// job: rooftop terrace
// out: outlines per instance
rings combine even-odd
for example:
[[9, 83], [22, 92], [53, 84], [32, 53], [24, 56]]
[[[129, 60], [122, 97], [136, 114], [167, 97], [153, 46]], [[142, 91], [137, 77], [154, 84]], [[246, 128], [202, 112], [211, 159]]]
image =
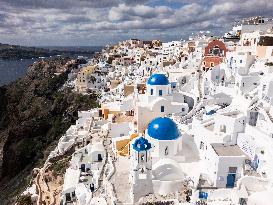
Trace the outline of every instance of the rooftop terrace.
[[215, 144], [211, 144], [214, 150], [218, 156], [245, 156], [245, 155], [241, 149], [240, 149], [238, 145], [227, 145], [216, 143]]
[[120, 115], [116, 115], [115, 121], [116, 123], [129, 122], [133, 122], [134, 118], [134, 116], [130, 116], [123, 114], [118, 114]]

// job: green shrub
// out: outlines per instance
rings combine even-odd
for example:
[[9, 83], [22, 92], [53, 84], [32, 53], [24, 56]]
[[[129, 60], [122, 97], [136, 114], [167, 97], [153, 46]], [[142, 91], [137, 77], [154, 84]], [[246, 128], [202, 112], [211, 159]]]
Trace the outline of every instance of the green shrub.
[[31, 195], [27, 194], [29, 195], [26, 195], [18, 196], [16, 202], [18, 205], [32, 205]]

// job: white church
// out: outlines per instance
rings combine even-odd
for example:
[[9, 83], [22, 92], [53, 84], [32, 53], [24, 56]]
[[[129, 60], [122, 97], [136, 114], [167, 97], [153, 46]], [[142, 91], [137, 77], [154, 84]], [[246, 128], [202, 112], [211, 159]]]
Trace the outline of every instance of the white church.
[[134, 140], [131, 145], [131, 166], [129, 178], [131, 185], [131, 198], [134, 204], [142, 197], [152, 194], [166, 195], [175, 192], [181, 188], [183, 182], [184, 182], [186, 175], [181, 168], [178, 160], [182, 160], [183, 156], [181, 155], [182, 147], [182, 136], [175, 122], [169, 118], [165, 117], [158, 117], [150, 122], [145, 132], [145, 137], [141, 136]]
[[162, 117], [171, 114], [177, 114], [186, 115], [189, 111], [189, 107], [187, 103], [185, 103], [185, 98], [184, 94], [172, 92], [171, 85], [167, 77], [163, 74], [156, 73], [151, 76], [148, 80], [146, 86], [146, 94], [136, 94], [135, 99], [135, 109], [136, 115], [135, 115], [137, 123], [137, 130], [139, 133], [143, 133], [149, 122], [153, 119], [157, 117]]

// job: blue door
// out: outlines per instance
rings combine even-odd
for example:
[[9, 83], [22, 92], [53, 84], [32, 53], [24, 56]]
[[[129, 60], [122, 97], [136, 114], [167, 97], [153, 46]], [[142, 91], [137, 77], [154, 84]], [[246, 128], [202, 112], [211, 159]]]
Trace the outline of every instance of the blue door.
[[200, 191], [199, 194], [199, 198], [202, 199], [206, 199], [207, 201], [208, 197], [208, 193], [206, 192]]
[[229, 188], [233, 188], [234, 186], [236, 175], [237, 174], [228, 174], [227, 178], [227, 182], [226, 187]]

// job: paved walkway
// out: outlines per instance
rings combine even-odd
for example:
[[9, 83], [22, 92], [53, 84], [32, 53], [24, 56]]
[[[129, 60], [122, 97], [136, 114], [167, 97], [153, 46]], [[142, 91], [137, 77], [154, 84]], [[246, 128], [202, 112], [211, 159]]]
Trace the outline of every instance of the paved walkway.
[[129, 185], [130, 160], [126, 157], [119, 156], [116, 162], [116, 167], [118, 167], [118, 168], [114, 176], [113, 175], [112, 183], [114, 183], [114, 185], [116, 192], [117, 197], [120, 204], [131, 204], [130, 195], [130, 183]]

